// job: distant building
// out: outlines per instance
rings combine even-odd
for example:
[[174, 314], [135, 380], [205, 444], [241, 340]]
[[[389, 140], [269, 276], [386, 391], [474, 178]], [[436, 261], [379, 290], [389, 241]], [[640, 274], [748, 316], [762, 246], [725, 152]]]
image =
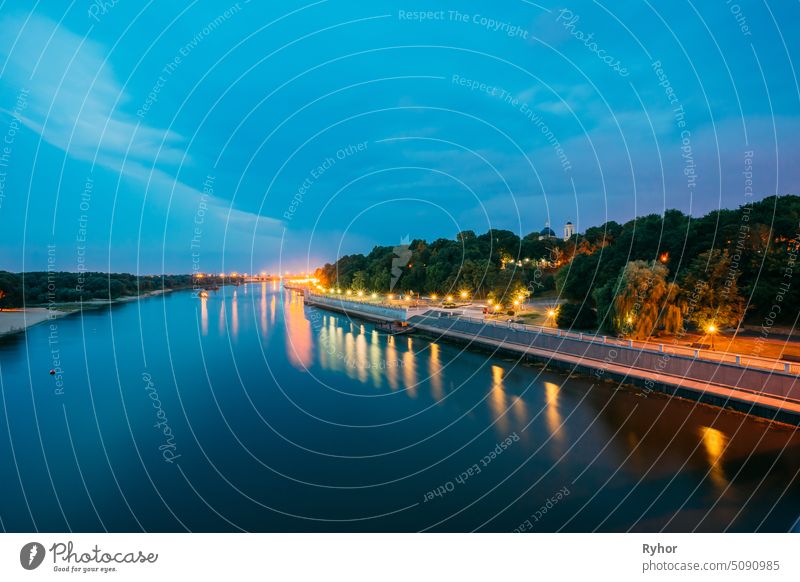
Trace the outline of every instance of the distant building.
[[573, 223], [568, 221], [565, 225], [564, 228], [564, 234], [563, 239], [567, 240], [573, 236], [575, 232], [575, 229]]
[[548, 239], [551, 238], [555, 238], [555, 233], [550, 227], [548, 222], [543, 229], [539, 232], [540, 238]]

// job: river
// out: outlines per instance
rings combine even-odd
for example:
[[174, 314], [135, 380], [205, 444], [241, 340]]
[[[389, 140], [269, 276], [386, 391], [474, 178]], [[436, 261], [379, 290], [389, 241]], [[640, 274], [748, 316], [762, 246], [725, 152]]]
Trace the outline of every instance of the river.
[[390, 337], [363, 321], [305, 306], [301, 297], [272, 283], [227, 287], [201, 300], [187, 290], [86, 312], [33, 327], [25, 334], [0, 339], [0, 467], [0, 524], [5, 531], [515, 531], [791, 531], [800, 515], [800, 439], [794, 429], [697, 403], [541, 369], [533, 365], [417, 335]]

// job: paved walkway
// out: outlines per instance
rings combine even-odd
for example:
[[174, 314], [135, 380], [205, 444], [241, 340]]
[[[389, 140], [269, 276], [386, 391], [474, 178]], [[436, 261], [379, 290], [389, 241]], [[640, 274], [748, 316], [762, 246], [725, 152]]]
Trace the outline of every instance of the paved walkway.
[[414, 328], [446, 338], [453, 338], [468, 342], [534, 356], [548, 360], [552, 360], [573, 365], [605, 370], [604, 375], [615, 375], [626, 379], [672, 387], [692, 392], [702, 399], [708, 400], [710, 396], [725, 402], [736, 402], [747, 407], [763, 409], [752, 411], [760, 416], [773, 416], [762, 412], [771, 411], [791, 414], [800, 422], [800, 402], [793, 401], [748, 391], [739, 388], [698, 381], [678, 376], [663, 374], [585, 357], [572, 355], [556, 351], [547, 350], [501, 340], [493, 339], [422, 324], [415, 323]]

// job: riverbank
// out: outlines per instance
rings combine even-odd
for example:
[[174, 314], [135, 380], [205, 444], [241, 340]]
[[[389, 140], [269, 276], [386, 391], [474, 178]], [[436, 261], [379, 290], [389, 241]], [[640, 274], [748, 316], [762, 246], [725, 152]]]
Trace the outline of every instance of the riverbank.
[[[411, 312], [398, 310], [390, 316], [395, 320], [406, 321], [416, 329], [438, 340], [451, 341], [507, 354], [594, 378], [598, 381], [613, 381], [641, 388], [648, 392], [656, 391], [742, 412], [765, 419], [800, 426], [800, 391], [796, 364], [747, 356], [660, 345], [654, 347], [648, 344], [636, 345], [632, 342], [588, 334], [577, 334], [495, 322], [481, 321], [434, 309]], [[306, 299], [309, 304], [372, 321], [385, 321], [387, 314], [342, 299], [331, 299], [312, 294]]]
[[68, 312], [38, 307], [39, 308], [9, 309], [0, 311], [0, 337], [22, 332], [45, 321], [59, 318], [68, 315]]
[[79, 303], [56, 303], [46, 307], [36, 306], [32, 307], [4, 309], [0, 311], [0, 337], [21, 333], [36, 325], [83, 311], [114, 305], [165, 294], [174, 290], [166, 289], [148, 292], [140, 295], [128, 296], [107, 300], [95, 300]]

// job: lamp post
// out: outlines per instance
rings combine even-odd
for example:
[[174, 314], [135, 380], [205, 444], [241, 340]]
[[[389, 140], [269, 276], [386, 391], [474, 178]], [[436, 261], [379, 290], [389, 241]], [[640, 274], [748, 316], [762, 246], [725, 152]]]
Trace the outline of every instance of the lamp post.
[[710, 336], [711, 342], [711, 348], [712, 352], [715, 349], [714, 344], [714, 337], [718, 330], [718, 329], [714, 323], [711, 323], [707, 325], [706, 329], [706, 333]]

